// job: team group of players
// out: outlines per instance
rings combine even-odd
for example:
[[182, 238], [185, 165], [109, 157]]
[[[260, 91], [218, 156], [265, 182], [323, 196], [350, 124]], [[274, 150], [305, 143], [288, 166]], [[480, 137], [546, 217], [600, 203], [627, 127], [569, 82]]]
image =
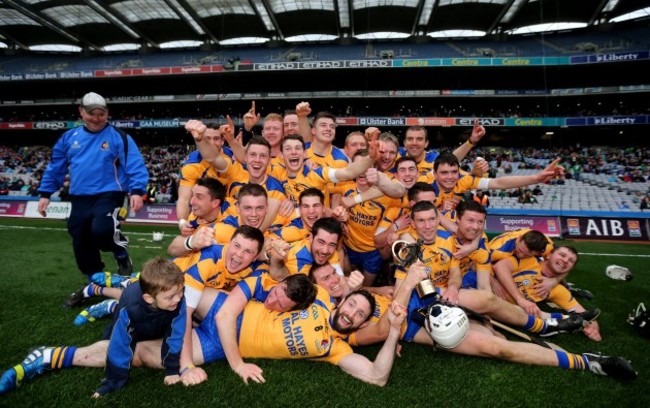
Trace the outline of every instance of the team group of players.
[[[165, 369], [165, 383], [199, 384], [208, 378], [200, 365], [224, 358], [243, 381], [265, 382], [261, 368], [243, 358], [307, 358], [336, 364], [349, 374], [368, 383], [386, 385], [399, 340], [437, 346], [457, 353], [572, 369], [583, 369], [620, 378], [634, 378], [635, 372], [625, 359], [591, 354], [577, 354], [532, 343], [509, 341], [483, 320], [471, 320], [467, 330], [443, 339], [425, 327], [423, 312], [432, 304], [458, 305], [505, 324], [543, 337], [578, 331], [599, 342], [598, 309], [587, 310], [579, 304], [563, 281], [579, 259], [575, 248], [555, 244], [541, 233], [530, 229], [508, 232], [489, 241], [484, 232], [486, 210], [478, 203], [461, 199], [466, 191], [510, 188], [546, 182], [563, 174], [557, 159], [535, 175], [485, 178], [488, 162], [477, 158], [470, 174], [460, 170], [460, 162], [486, 132], [476, 123], [467, 141], [450, 154], [428, 150], [427, 129], [417, 126], [407, 129], [402, 147], [394, 135], [371, 128], [347, 135], [343, 149], [334, 146], [337, 119], [327, 112], [317, 113], [309, 123], [310, 105], [302, 101], [291, 113], [266, 115], [260, 136], [250, 132], [260, 119], [254, 104], [244, 117], [244, 132], [236, 136], [232, 121], [217, 128], [192, 119], [184, 126], [198, 146], [183, 166], [177, 206], [180, 233], [167, 248], [172, 260], [157, 258], [146, 262], [138, 280], [102, 273], [93, 276], [94, 282], [82, 290], [83, 298], [99, 295], [121, 299], [109, 308], [93, 306], [81, 314], [91, 320], [111, 310], [114, 320], [104, 340], [86, 347], [47, 347], [34, 350], [23, 362], [5, 372], [0, 380], [0, 393], [45, 370], [75, 366], [106, 367], [106, 378], [94, 395], [98, 397], [125, 386], [131, 364]], [[354, 352], [351, 347], [384, 342], [374, 362]], [[542, 311], [537, 303], [550, 300], [558, 309], [551, 313]], [[418, 252], [408, 263], [394, 247]], [[431, 291], [422, 293], [423, 281]]]

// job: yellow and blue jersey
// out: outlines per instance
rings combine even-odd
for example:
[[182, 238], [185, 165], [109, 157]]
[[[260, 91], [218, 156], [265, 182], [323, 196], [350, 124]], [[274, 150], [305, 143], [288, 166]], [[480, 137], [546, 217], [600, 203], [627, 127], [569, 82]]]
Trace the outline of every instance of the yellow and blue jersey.
[[284, 159], [282, 155], [281, 154], [279, 155], [271, 158], [268, 169], [267, 170], [267, 174], [270, 174], [270, 170], [274, 167], [277, 166], [281, 167], [285, 167], [284, 163]]
[[[315, 170], [343, 168], [350, 164], [349, 158], [344, 154], [342, 150], [332, 145], [327, 155], [321, 156], [314, 153], [310, 143], [306, 143], [305, 148], [305, 158], [318, 166]], [[291, 197], [296, 207], [298, 207], [298, 195], [305, 189], [300, 187], [301, 179], [288, 183], [296, 186], [296, 190], [289, 194], [289, 188], [285, 185], [287, 191], [287, 195]], [[282, 168], [284, 166], [272, 166], [270, 174], [280, 180], [288, 180], [286, 169]], [[330, 207], [330, 193], [329, 189], [331, 186], [327, 184], [311, 186], [323, 191], [325, 195], [324, 206]], [[305, 184], [309, 185], [309, 181]], [[300, 179], [300, 174], [297, 178]]]
[[[185, 283], [185, 296], [189, 307], [196, 307], [201, 296], [202, 292], [205, 287], [230, 291], [234, 285], [242, 279], [250, 274], [257, 265], [256, 263], [236, 273], [232, 273], [226, 269], [225, 258], [229, 245], [212, 245], [192, 254], [196, 261], [184, 271]], [[177, 264], [178, 258], [173, 261]]]
[[238, 215], [228, 215], [215, 225], [214, 232], [214, 236], [216, 243], [221, 244], [226, 244], [230, 242], [235, 231], [240, 225], [240, 219]]
[[[363, 202], [355, 205], [348, 210], [349, 214], [349, 218], [347, 222], [348, 229], [348, 233], [344, 238], [344, 242], [347, 247], [357, 252], [369, 252], [377, 249], [374, 243], [374, 235], [388, 208], [393, 207], [401, 208], [402, 204], [402, 200], [392, 198], [385, 196], [376, 199]], [[348, 196], [358, 194], [355, 182], [354, 187], [345, 192], [343, 196]]]
[[[424, 153], [424, 156], [422, 160], [416, 164], [418, 171], [419, 176], [426, 180], [430, 179], [432, 174], [433, 170], [434, 163], [439, 154], [437, 151], [430, 150]], [[406, 149], [403, 147], [398, 148], [398, 154], [396, 160], [407, 155]]]
[[261, 302], [265, 301], [270, 291], [274, 287], [279, 283], [273, 279], [270, 274], [259, 269], [242, 280], [236, 286], [241, 289], [244, 295], [247, 300], [255, 300]]
[[[236, 198], [239, 191], [244, 185], [248, 184], [250, 180], [250, 176], [246, 166], [236, 162], [234, 162], [228, 166], [227, 170], [220, 173], [227, 179], [227, 196]], [[268, 198], [283, 201], [286, 197], [287, 199], [283, 186], [276, 178], [267, 175], [266, 180], [261, 185], [266, 190]]]
[[267, 174], [279, 180], [286, 180], [288, 176], [287, 173], [286, 167], [283, 160], [281, 161], [277, 161], [274, 164], [272, 159], [267, 170]]
[[304, 358], [327, 362], [336, 365], [345, 357], [353, 353], [352, 347], [336, 335], [329, 322], [332, 312], [329, 302], [329, 296], [325, 290], [319, 288], [315, 302], [304, 310], [279, 313], [267, 310], [261, 302], [249, 302], [244, 310], [238, 337], [240, 354], [244, 358], [293, 359]]
[[[215, 168], [208, 162], [203, 159], [199, 151], [194, 151], [188, 155], [188, 157], [181, 168], [179, 185], [186, 187], [193, 187], [199, 179], [208, 177], [209, 178], [213, 178], [218, 180], [224, 184], [226, 184], [226, 178], [217, 172]], [[230, 158], [232, 155], [232, 151], [224, 149], [224, 153], [228, 156], [226, 152], [230, 152]]]
[[[463, 277], [467, 272], [471, 270], [477, 273], [487, 273], [488, 275], [492, 275], [492, 269], [490, 251], [488, 247], [488, 240], [487, 236], [484, 232], [478, 244], [478, 248], [471, 253], [466, 257], [459, 260], [459, 268]], [[457, 245], [462, 245], [467, 243], [461, 242], [456, 236], [456, 241]]]
[[[239, 216], [235, 213], [229, 212], [230, 215], [226, 215], [222, 218], [215, 224], [214, 233], [214, 239], [217, 244], [225, 244], [229, 243], [236, 229], [243, 225]], [[266, 231], [262, 231], [265, 237], [270, 236], [270, 233], [267, 229]], [[236, 211], [236, 206], [234, 206], [234, 211]]]
[[[293, 243], [287, 253], [285, 260], [285, 266], [290, 275], [301, 274], [308, 275], [312, 264], [315, 262], [310, 251], [311, 244], [309, 239], [302, 239], [304, 240], [297, 241]], [[336, 250], [327, 262], [337, 270], [341, 270], [340, 262], [338, 252]]]
[[512, 277], [518, 290], [521, 292], [526, 299], [535, 302], [544, 300], [536, 295], [532, 289], [533, 285], [542, 281], [541, 268], [540, 260], [534, 257], [525, 258], [520, 260], [513, 256], [505, 258], [512, 264], [513, 268]]
[[320, 167], [327, 166], [334, 168], [341, 168], [345, 167], [350, 164], [350, 160], [341, 149], [337, 147], [332, 145], [329, 152], [326, 155], [322, 156], [315, 153], [313, 148], [311, 142], [307, 142], [305, 146], [305, 154], [307, 159], [316, 164]]
[[292, 220], [288, 225], [282, 226], [273, 232], [276, 237], [288, 243], [303, 240], [309, 237], [312, 232], [306, 228], [303, 222], [302, 218], [298, 217]]
[[[386, 210], [378, 228], [381, 232], [391, 228], [397, 219], [404, 215], [410, 215], [410, 208], [405, 208], [391, 207]], [[398, 236], [405, 232], [409, 228], [407, 227], [403, 229], [396, 232]]]
[[440, 206], [445, 200], [454, 198], [470, 190], [479, 189], [487, 189], [489, 181], [487, 178], [479, 178], [467, 174], [463, 175], [460, 175], [458, 180], [451, 192], [444, 192], [435, 180], [432, 185], [436, 194], [436, 200], [435, 205]]
[[[412, 342], [416, 334], [424, 325], [423, 319], [418, 310], [425, 309], [436, 299], [432, 297], [420, 298], [415, 291], [410, 296], [407, 308], [407, 316], [402, 325], [400, 331], [400, 338], [405, 341]], [[389, 309], [392, 300], [382, 295], [373, 293], [376, 304], [375, 310], [369, 321], [370, 325], [378, 323], [380, 319]], [[351, 333], [348, 337], [343, 337], [351, 346], [366, 345], [364, 344], [359, 344], [357, 337], [357, 333], [363, 330], [363, 328], [358, 331]]]
[[[442, 215], [451, 221], [456, 222], [457, 222], [457, 214], [455, 210], [447, 210], [445, 211], [439, 211], [441, 215]], [[441, 224], [439, 227], [440, 229], [444, 229], [444, 228]]]
[[[488, 246], [491, 251], [492, 262], [495, 263], [503, 259], [514, 255], [514, 251], [516, 247], [516, 242], [519, 237], [532, 230], [527, 228], [509, 231], [495, 237], [490, 241]], [[547, 237], [548, 243], [542, 255], [544, 257], [548, 255], [553, 249], [553, 241]]]
[[[422, 244], [422, 257], [425, 261], [424, 264], [431, 268], [430, 278], [435, 287], [446, 288], [448, 282], [450, 268], [459, 267], [459, 261], [453, 258], [453, 254], [455, 250], [455, 236], [448, 231], [438, 230], [434, 244]], [[404, 280], [408, 270], [402, 267], [398, 267], [395, 272], [395, 278]]]
[[532, 287], [537, 283], [542, 282], [543, 276], [541, 271], [542, 269], [543, 258], [530, 257], [522, 259], [518, 259], [513, 256], [505, 258], [513, 267], [512, 277], [517, 288], [527, 300], [534, 302], [539, 302], [545, 300], [551, 301], [564, 310], [569, 311], [573, 311], [578, 304], [577, 300], [573, 297], [569, 290], [564, 285], [556, 285], [550, 292], [547, 298], [538, 297]]
[[312, 170], [305, 165], [302, 170], [294, 177], [287, 176], [286, 171], [284, 172], [285, 176], [281, 178], [286, 194], [292, 201], [295, 207], [299, 207], [299, 196], [301, 192], [309, 188], [316, 188], [322, 191], [326, 191], [329, 183], [333, 183], [337, 181], [334, 178], [335, 169], [328, 166], [322, 167]]

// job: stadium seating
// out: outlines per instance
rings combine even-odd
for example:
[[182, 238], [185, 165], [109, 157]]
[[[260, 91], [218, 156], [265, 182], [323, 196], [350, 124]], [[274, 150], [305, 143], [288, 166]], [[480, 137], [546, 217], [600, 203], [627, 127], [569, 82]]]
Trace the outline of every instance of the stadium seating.
[[293, 56], [292, 60], [343, 60], [382, 59], [381, 51], [391, 51], [394, 59], [407, 58], [517, 57], [577, 55], [605, 52], [647, 51], [650, 43], [648, 30], [643, 28], [621, 29], [615, 33], [599, 32], [580, 32], [560, 33], [538, 37], [513, 37], [505, 41], [492, 41], [480, 39], [454, 40], [441, 39], [423, 43], [407, 42], [370, 42], [345, 45], [335, 44], [302, 44], [271, 48], [266, 47], [224, 48], [204, 51], [196, 49], [175, 50], [141, 53], [134, 52], [109, 54], [98, 56], [64, 55], [0, 55], [0, 72], [6, 74], [35, 72], [78, 71], [143, 67], [179, 66], [213, 64], [225, 64], [230, 58], [238, 58], [243, 62], [262, 63], [286, 61], [289, 55]]

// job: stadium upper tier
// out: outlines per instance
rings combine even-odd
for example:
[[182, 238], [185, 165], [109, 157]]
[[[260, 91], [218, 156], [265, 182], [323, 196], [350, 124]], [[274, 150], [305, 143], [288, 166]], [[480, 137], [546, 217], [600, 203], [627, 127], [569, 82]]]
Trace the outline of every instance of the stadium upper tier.
[[179, 51], [162, 51], [146, 53], [131, 53], [105, 54], [94, 56], [65, 54], [7, 54], [0, 57], [0, 74], [40, 72], [78, 71], [175, 66], [227, 65], [241, 63], [265, 63], [295, 61], [323, 61], [438, 58], [491, 57], [497, 58], [581, 55], [634, 51], [647, 51], [650, 47], [650, 33], [643, 26], [604, 33], [597, 32], [556, 34], [544, 36], [512, 38], [505, 41], [469, 40], [433, 41], [425, 43], [401, 42], [384, 42], [343, 45], [304, 45], [272, 47], [224, 48], [219, 50], [205, 51], [190, 49]]

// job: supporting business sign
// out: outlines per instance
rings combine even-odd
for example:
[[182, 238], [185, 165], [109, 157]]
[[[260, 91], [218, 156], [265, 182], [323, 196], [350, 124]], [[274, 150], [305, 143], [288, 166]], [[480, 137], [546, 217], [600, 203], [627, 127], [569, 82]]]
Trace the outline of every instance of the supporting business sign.
[[146, 205], [136, 213], [130, 212], [127, 221], [150, 223], [176, 223], [178, 220], [176, 214], [176, 208], [172, 205]]
[[499, 234], [524, 228], [533, 229], [543, 233], [548, 236], [553, 237], [559, 237], [561, 232], [559, 218], [556, 216], [547, 216], [503, 215], [488, 215], [485, 228], [486, 232]]
[[0, 216], [13, 217], [23, 217], [25, 213], [26, 203], [25, 201], [2, 201], [0, 204]]

